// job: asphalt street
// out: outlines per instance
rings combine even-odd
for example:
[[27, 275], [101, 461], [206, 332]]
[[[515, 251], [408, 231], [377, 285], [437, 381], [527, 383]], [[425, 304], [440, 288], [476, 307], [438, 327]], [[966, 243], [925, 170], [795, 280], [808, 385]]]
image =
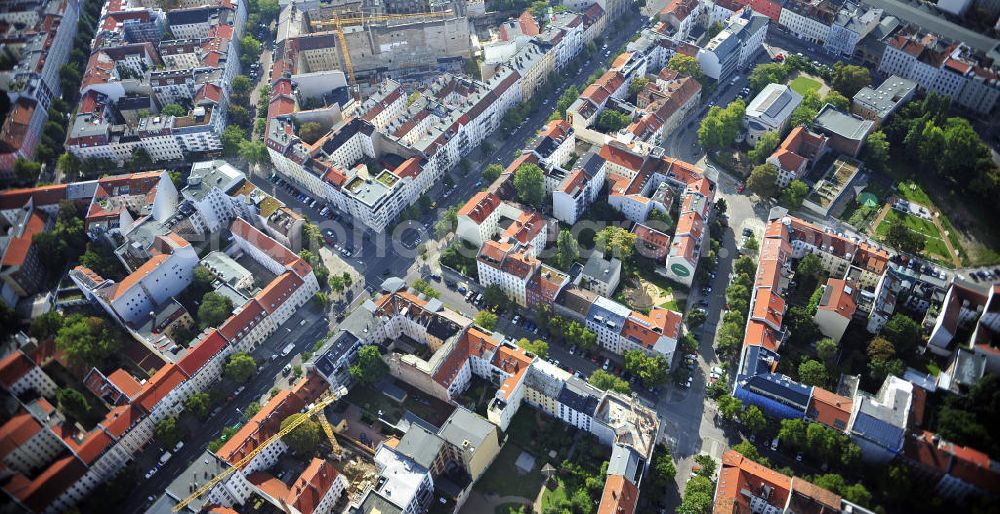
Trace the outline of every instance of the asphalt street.
[[[252, 354], [261, 365], [257, 374], [244, 384], [246, 390], [217, 406], [223, 407], [217, 414], [197, 423], [197, 430], [189, 430], [184, 440], [184, 446], [178, 451], [148, 480], [139, 480], [123, 507], [123, 512], [139, 512], [147, 506], [149, 496], [159, 497], [176, 476], [202, 455], [208, 443], [219, 435], [224, 427], [245, 421], [243, 413], [251, 402], [265, 402], [276, 380], [281, 378], [281, 370], [301, 353], [311, 349], [315, 342], [325, 336], [328, 330], [327, 320], [308, 304], [259, 346]], [[160, 448], [154, 438], [146, 448], [136, 456], [132, 466], [137, 477], [143, 475], [155, 466], [165, 449]], [[295, 348], [288, 356], [282, 356], [280, 352], [290, 342], [295, 342]], [[240, 384], [223, 381], [228, 390], [223, 392], [231, 395]], [[301, 325], [303, 319], [306, 323]]]

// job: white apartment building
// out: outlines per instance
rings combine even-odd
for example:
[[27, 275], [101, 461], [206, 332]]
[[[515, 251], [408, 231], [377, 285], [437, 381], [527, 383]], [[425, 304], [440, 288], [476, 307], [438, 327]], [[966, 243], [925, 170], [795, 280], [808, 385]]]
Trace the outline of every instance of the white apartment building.
[[226, 161], [217, 160], [199, 162], [192, 165], [186, 187], [180, 192], [186, 200], [190, 201], [196, 211], [190, 218], [195, 228], [205, 234], [214, 233], [231, 222], [238, 215], [233, 203], [239, 201], [228, 194], [245, 181], [245, 175]]
[[879, 72], [889, 75], [895, 75], [916, 82], [921, 88], [950, 98], [953, 103], [979, 114], [987, 114], [992, 112], [1000, 95], [1000, 84], [995, 77], [995, 73], [981, 65], [973, 55], [971, 49], [963, 44], [952, 45], [932, 35], [922, 38], [915, 34], [901, 34], [891, 39], [885, 48], [879, 67]]
[[703, 48], [698, 51], [697, 59], [703, 71], [707, 77], [720, 82], [728, 79], [736, 70], [745, 68], [751, 63], [753, 58], [761, 50], [769, 19], [765, 16], [761, 15], [749, 10], [744, 10], [739, 16], [730, 18], [726, 28], [709, 41]]
[[778, 23], [800, 39], [804, 39], [816, 44], [825, 45], [830, 38], [831, 26], [836, 18], [838, 10], [831, 0], [792, 0], [784, 5], [779, 16]]
[[604, 185], [606, 178], [605, 161], [597, 153], [590, 151], [578, 160], [570, 171], [552, 193], [552, 209], [553, 217], [569, 225], [575, 224], [584, 213], [587, 207], [597, 200]]

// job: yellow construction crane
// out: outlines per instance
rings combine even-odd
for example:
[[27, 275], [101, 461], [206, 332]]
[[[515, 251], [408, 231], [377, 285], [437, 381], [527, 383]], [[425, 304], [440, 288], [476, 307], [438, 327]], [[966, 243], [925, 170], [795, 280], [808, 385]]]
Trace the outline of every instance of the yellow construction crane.
[[344, 63], [348, 76], [351, 90], [355, 91], [357, 87], [356, 78], [343, 28], [345, 26], [377, 22], [406, 20], [418, 18], [438, 18], [452, 16], [453, 12], [449, 9], [444, 11], [403, 14], [395, 14], [363, 15], [359, 17], [342, 18], [333, 12], [331, 20], [313, 21], [309, 24], [315, 29], [319, 29], [329, 26], [334, 27], [344, 58]]
[[333, 436], [333, 432], [324, 413], [325, 407], [329, 405], [345, 394], [346, 390], [342, 389], [323, 395], [310, 409], [306, 411], [304, 416], [297, 417], [294, 421], [266, 440], [245, 456], [234, 464], [208, 481], [192, 494], [173, 507], [173, 512], [177, 512], [183, 509], [190, 503], [208, 492], [221, 482], [250, 463], [255, 457], [274, 443], [292, 431], [307, 419], [316, 415], [330, 440], [335, 455], [339, 458], [342, 451]]
[[321, 413], [317, 417], [320, 424], [330, 444], [333, 455], [339, 460], [342, 455], [342, 449], [337, 441], [333, 430], [326, 416]]

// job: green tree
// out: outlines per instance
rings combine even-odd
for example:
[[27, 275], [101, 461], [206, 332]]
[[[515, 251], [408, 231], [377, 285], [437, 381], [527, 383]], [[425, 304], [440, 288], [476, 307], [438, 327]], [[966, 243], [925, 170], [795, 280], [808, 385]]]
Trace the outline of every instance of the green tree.
[[740, 417], [742, 423], [752, 433], [757, 434], [764, 430], [767, 425], [767, 421], [762, 411], [756, 405], [751, 405], [744, 410]]
[[72, 388], [62, 388], [57, 391], [57, 403], [58, 407], [61, 412], [77, 421], [86, 423], [90, 419], [91, 407], [85, 396], [77, 390]]
[[625, 367], [629, 372], [638, 377], [646, 387], [652, 387], [665, 381], [667, 377], [667, 372], [670, 365], [663, 356], [657, 355], [656, 356], [650, 355], [641, 350], [630, 350], [624, 352]]
[[439, 214], [439, 218], [435, 225], [435, 236], [438, 238], [442, 238], [457, 229], [457, 206], [452, 206]]
[[239, 98], [248, 99], [254, 85], [252, 80], [248, 77], [242, 74], [236, 76], [231, 83], [232, 90], [234, 95]]
[[889, 158], [890, 145], [883, 130], [873, 131], [867, 138], [862, 157], [866, 165], [876, 170], [884, 170]]
[[942, 173], [959, 181], [966, 179], [961, 174], [972, 172], [978, 160], [990, 158], [990, 152], [968, 120], [964, 118], [953, 117], [947, 119], [942, 130], [944, 145], [937, 148], [942, 157], [940, 165]]
[[363, 384], [371, 384], [376, 382], [382, 378], [388, 370], [388, 367], [382, 358], [381, 354], [377, 346], [369, 344], [361, 347], [358, 351], [357, 361], [349, 369], [350, 374], [359, 382]]
[[837, 343], [831, 338], [823, 338], [816, 343], [817, 354], [828, 367], [832, 367], [835, 361], [835, 359], [839, 350]]
[[319, 423], [311, 419], [305, 413], [295, 413], [284, 419], [281, 423], [281, 429], [283, 430], [292, 425], [298, 423], [296, 427], [282, 437], [282, 441], [299, 457], [307, 457], [315, 455], [317, 446], [320, 444], [320, 428]]
[[762, 198], [774, 198], [779, 194], [780, 190], [777, 184], [778, 172], [777, 168], [771, 163], [755, 166], [751, 171], [751, 173], [746, 183], [749, 189]]
[[[716, 343], [716, 350], [721, 356], [728, 357], [735, 355], [742, 346], [744, 331], [743, 323], [724, 322], [720, 328]], [[741, 318], [746, 317], [741, 312]]]
[[800, 381], [806, 385], [819, 386], [824, 386], [828, 380], [828, 374], [826, 368], [821, 362], [810, 359], [805, 359], [799, 366], [798, 371]]
[[834, 66], [832, 84], [833, 89], [839, 92], [846, 98], [853, 98], [855, 94], [863, 88], [871, 83], [869, 71], [866, 67], [851, 65], [847, 65], [841, 62], [837, 62]]
[[629, 260], [634, 252], [637, 235], [621, 227], [613, 226], [608, 226], [597, 233], [594, 239], [595, 248], [606, 256], [613, 256], [621, 261], [625, 261]]
[[80, 159], [70, 152], [65, 152], [57, 159], [57, 168], [65, 175], [70, 178], [75, 178], [79, 175], [81, 168], [81, 163]]
[[500, 287], [495, 284], [486, 287], [483, 293], [483, 301], [488, 305], [498, 307], [502, 309], [509, 301], [508, 297]]
[[804, 276], [817, 277], [819, 273], [823, 270], [822, 265], [822, 261], [814, 254], [806, 254], [799, 262], [796, 268], [796, 274]]
[[789, 184], [781, 193], [782, 204], [792, 211], [800, 208], [809, 192], [809, 187], [804, 181], [797, 179], [793, 179]]
[[80, 257], [80, 264], [92, 270], [102, 277], [115, 280], [119, 280], [124, 277], [124, 272], [122, 266], [110, 244], [104, 241], [93, 241], [86, 244], [86, 250]]
[[778, 147], [780, 140], [778, 133], [773, 131], [767, 131], [759, 137], [753, 148], [748, 153], [748, 157], [755, 165], [763, 164], [765, 161], [774, 151]]
[[503, 168], [500, 164], [492, 163], [485, 167], [483, 174], [483, 178], [484, 182], [488, 183], [492, 183], [503, 173]]
[[737, 275], [742, 274], [749, 276], [754, 276], [756, 273], [757, 264], [753, 258], [748, 256], [742, 256], [733, 262], [733, 270]]
[[871, 493], [860, 483], [857, 483], [843, 488], [841, 493], [844, 499], [861, 506], [866, 507], [870, 506], [872, 497]]
[[706, 79], [701, 67], [696, 58], [679, 53], [674, 54], [667, 63], [667, 68], [676, 71], [680, 74], [689, 76], [700, 82], [704, 88]]
[[184, 435], [183, 431], [177, 423], [177, 419], [171, 416], [162, 420], [155, 426], [154, 431], [156, 437], [164, 448], [173, 448], [177, 443], [181, 441]]
[[257, 373], [257, 363], [253, 357], [245, 352], [237, 352], [229, 357], [225, 365], [223, 372], [226, 377], [232, 380], [236, 383], [244, 383]]
[[922, 331], [920, 325], [906, 314], [895, 313], [884, 326], [880, 335], [892, 343], [896, 353], [908, 353], [916, 348], [922, 341]]
[[630, 394], [631, 392], [628, 382], [601, 369], [597, 369], [589, 376], [589, 383], [601, 390], [611, 390], [623, 394]]
[[184, 107], [179, 104], [175, 103], [171, 103], [163, 107], [160, 112], [161, 116], [166, 116], [183, 117], [188, 114], [188, 110]]
[[233, 303], [231, 299], [211, 290], [202, 297], [202, 302], [198, 309], [199, 326], [203, 330], [207, 328], [220, 326], [233, 312]]
[[530, 163], [525, 163], [518, 167], [514, 174], [514, 186], [519, 200], [524, 203], [533, 207], [540, 208], [545, 200], [544, 173], [537, 165]]
[[727, 394], [719, 397], [717, 400], [719, 414], [723, 420], [731, 421], [737, 418], [743, 410], [743, 406], [742, 402], [734, 397]]
[[780, 427], [778, 435], [780, 439], [786, 445], [794, 449], [802, 449], [806, 447], [807, 441], [807, 437], [806, 433], [807, 427], [807, 423], [800, 419], [783, 419], [780, 423]]
[[234, 157], [239, 154], [241, 146], [246, 140], [246, 136], [243, 129], [235, 125], [228, 125], [223, 131], [221, 139], [224, 154], [229, 157]]
[[628, 126], [632, 119], [626, 114], [610, 109], [605, 109], [598, 117], [595, 127], [598, 131], [609, 134], [613, 134]]
[[251, 115], [247, 108], [241, 105], [237, 104], [235, 105], [231, 105], [228, 112], [228, 122], [243, 127], [250, 127], [252, 119]]
[[910, 230], [901, 220], [894, 220], [889, 223], [888, 230], [884, 238], [886, 243], [895, 247], [901, 252], [913, 254], [917, 253], [923, 249], [926, 243], [926, 236], [918, 232]]
[[121, 339], [116, 330], [109, 328], [104, 318], [93, 316], [84, 316], [80, 314], [73, 314], [65, 318], [55, 337], [55, 341], [57, 348], [64, 352], [71, 362], [84, 368], [98, 365], [120, 349], [122, 343]]
[[300, 126], [298, 134], [300, 139], [308, 144], [314, 144], [323, 134], [323, 130], [321, 125], [316, 122], [306, 122]]
[[742, 129], [742, 122], [746, 106], [742, 99], [736, 99], [725, 108], [713, 106], [704, 117], [698, 130], [699, 143], [710, 149], [723, 149], [732, 147], [736, 138]]
[[711, 24], [706, 31], [705, 37], [705, 41], [709, 41], [721, 32], [724, 28], [721, 22], [717, 21]]
[[257, 60], [261, 52], [261, 42], [249, 35], [245, 35], [240, 40], [240, 61], [246, 66]]
[[637, 77], [630, 83], [628, 89], [627, 93], [627, 97], [631, 103], [636, 104], [637, 102], [637, 97], [638, 93], [642, 91], [645, 86], [650, 82], [648, 78], [644, 77]]
[[266, 146], [263, 142], [257, 141], [243, 141], [239, 143], [238, 155], [249, 163], [252, 164], [265, 164], [269, 159]]
[[707, 319], [707, 315], [705, 311], [700, 309], [693, 309], [686, 314], [685, 320], [686, 324], [689, 329], [693, 329], [704, 324]]
[[497, 321], [497, 316], [489, 311], [479, 311], [474, 318], [474, 323], [480, 327], [488, 331], [492, 331], [495, 330]]
[[205, 392], [196, 392], [184, 400], [184, 408], [199, 418], [203, 418], [207, 417], [211, 403], [210, 395]]
[[21, 158], [15, 159], [13, 170], [18, 179], [22, 181], [36, 181], [41, 171], [41, 166], [39, 163]]
[[790, 126], [795, 127], [803, 125], [811, 128], [814, 120], [818, 113], [818, 109], [803, 104], [796, 108], [792, 113], [790, 120]]
[[566, 229], [562, 229], [557, 236], [557, 250], [556, 259], [560, 267], [567, 270], [580, 255], [579, 246], [576, 239], [570, 231]]
[[673, 459], [667, 447], [661, 443], [656, 446], [654, 452], [651, 464], [651, 468], [654, 487], [666, 487], [674, 481], [676, 476], [676, 467]]
[[732, 446], [732, 450], [736, 451], [745, 457], [755, 462], [767, 465], [768, 460], [760, 455], [758, 448], [751, 442], [744, 440]]
[[542, 359], [546, 359], [548, 355], [549, 346], [547, 342], [537, 339], [530, 341], [527, 338], [523, 338], [518, 341], [518, 346], [523, 349], [536, 355]]
[[837, 91], [833, 90], [826, 95], [823, 100], [842, 112], [848, 112], [850, 109], [851, 101], [847, 98]]
[[782, 84], [787, 80], [789, 72], [789, 68], [780, 63], [767, 63], [758, 65], [751, 71], [748, 80], [752, 93], [756, 94], [762, 90], [770, 83]]
[[676, 514], [706, 514], [711, 513], [714, 489], [714, 484], [710, 479], [703, 476], [694, 476], [686, 485], [681, 504], [676, 510]]
[[699, 454], [693, 459], [700, 469], [698, 470], [698, 474], [709, 478], [713, 477], [717, 468], [717, 463], [710, 455], [704, 454]]

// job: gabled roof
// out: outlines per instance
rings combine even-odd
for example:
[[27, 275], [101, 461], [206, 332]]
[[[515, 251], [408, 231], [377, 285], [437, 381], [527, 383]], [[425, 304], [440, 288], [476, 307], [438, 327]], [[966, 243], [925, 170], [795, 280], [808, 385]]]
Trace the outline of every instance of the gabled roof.
[[181, 368], [187, 375], [192, 376], [205, 365], [208, 361], [222, 350], [229, 343], [217, 330], [211, 329], [204, 337], [197, 341], [195, 345], [177, 362], [177, 366]]
[[303, 280], [297, 275], [291, 272], [286, 272], [273, 280], [261, 291], [254, 298], [268, 314], [272, 314], [284, 304], [295, 292], [300, 287], [304, 284]]
[[145, 384], [142, 392], [136, 399], [134, 403], [142, 407], [147, 412], [151, 412], [158, 402], [170, 393], [177, 386], [184, 381], [186, 377], [181, 369], [172, 363], [169, 363], [154, 374], [152, 378]]
[[491, 214], [498, 208], [501, 202], [500, 197], [492, 193], [484, 191], [480, 191], [474, 195], [461, 207], [457, 214], [460, 216], [467, 216], [478, 224], [482, 223]]
[[230, 229], [233, 234], [240, 237], [265, 253], [272, 259], [295, 273], [298, 277], [303, 278], [313, 271], [311, 266], [289, 249], [262, 232], [242, 218], [236, 218], [231, 224]]
[[638, 487], [621, 475], [608, 475], [603, 490], [601, 500], [598, 509], [598, 514], [631, 514], [635, 512], [639, 493]]
[[0, 360], [0, 383], [9, 388], [33, 369], [35, 365], [33, 361], [19, 350], [15, 350]]
[[309, 514], [313, 512], [332, 486], [339, 475], [339, 471], [326, 460], [314, 458], [290, 487], [284, 502], [294, 507], [303, 514]]
[[814, 387], [807, 412], [810, 417], [818, 422], [840, 431], [845, 430], [849, 423], [853, 404], [853, 399], [838, 395], [819, 387]]

